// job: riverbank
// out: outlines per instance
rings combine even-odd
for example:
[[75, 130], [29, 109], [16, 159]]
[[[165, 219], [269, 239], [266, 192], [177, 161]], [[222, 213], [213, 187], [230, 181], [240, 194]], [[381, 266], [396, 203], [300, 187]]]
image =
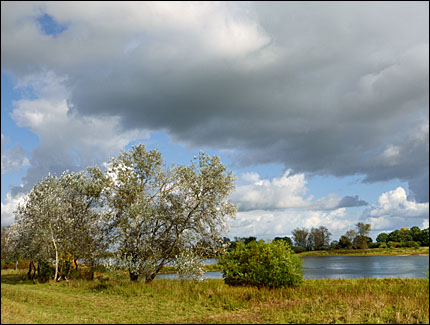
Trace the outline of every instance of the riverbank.
[[2, 271], [1, 283], [1, 323], [309, 323], [429, 323], [429, 279], [373, 279], [305, 280], [300, 287], [269, 290], [246, 287], [230, 287], [224, 284], [222, 280], [208, 280], [201, 282], [165, 280], [156, 280], [149, 284], [141, 282], [132, 283], [126, 279], [108, 278], [109, 274], [98, 275], [96, 281], [70, 280], [68, 286], [65, 282], [36, 284], [23, 279], [24, 272], [16, 273], [12, 270]]
[[429, 247], [412, 248], [410, 247], [405, 247], [401, 248], [383, 248], [361, 249], [345, 249], [333, 250], [323, 251], [325, 250], [317, 251], [307, 251], [296, 254], [301, 257], [310, 256], [344, 256], [355, 255], [359, 256], [376, 255], [386, 255], [421, 256], [429, 255]]

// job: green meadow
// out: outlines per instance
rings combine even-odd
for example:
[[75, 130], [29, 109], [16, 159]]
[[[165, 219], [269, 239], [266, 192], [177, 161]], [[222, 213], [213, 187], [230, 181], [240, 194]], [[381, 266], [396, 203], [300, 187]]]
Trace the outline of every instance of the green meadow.
[[278, 289], [272, 289], [249, 287], [233, 287], [225, 285], [223, 280], [205, 280], [200, 282], [172, 280], [156, 280], [148, 284], [141, 282], [130, 282], [125, 274], [115, 273], [97, 273], [95, 281], [71, 279], [69, 283], [61, 282], [34, 283], [25, 277], [25, 271], [1, 270], [1, 323], [149, 323], [357, 323], [375, 323], [394, 324], [429, 323], [429, 279], [327, 279], [305, 280], [301, 286]]

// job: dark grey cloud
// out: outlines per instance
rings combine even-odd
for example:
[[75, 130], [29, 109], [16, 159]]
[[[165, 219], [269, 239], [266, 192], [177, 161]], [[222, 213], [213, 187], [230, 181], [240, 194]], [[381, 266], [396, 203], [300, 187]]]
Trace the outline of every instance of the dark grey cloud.
[[[120, 118], [124, 130], [144, 128], [165, 130], [175, 139], [196, 147], [205, 146], [221, 149], [233, 149], [232, 157], [238, 164], [247, 165], [277, 162], [298, 172], [340, 176], [360, 174], [366, 183], [397, 179], [409, 182], [411, 197], [420, 202], [428, 202], [428, 159], [429, 149], [428, 122], [429, 82], [428, 2], [342, 3], [321, 3], [265, 2], [261, 3], [180, 4], [173, 10], [158, 4], [128, 4], [110, 3], [101, 7], [95, 4], [82, 5], [48, 3], [44, 5], [2, 4], [2, 65], [6, 70], [22, 76], [46, 68], [68, 77], [66, 85], [70, 89], [69, 104], [74, 113], [85, 116], [114, 116]], [[58, 23], [67, 25], [67, 29], [55, 38], [44, 35], [37, 29], [36, 18], [44, 11], [53, 16]], [[354, 204], [353, 198], [345, 198], [344, 204]]]
[[354, 195], [356, 196], [344, 196], [340, 201], [337, 207], [335, 208], [339, 208], [354, 207], [367, 206], [368, 204], [366, 201], [362, 200], [359, 199], [358, 195]]

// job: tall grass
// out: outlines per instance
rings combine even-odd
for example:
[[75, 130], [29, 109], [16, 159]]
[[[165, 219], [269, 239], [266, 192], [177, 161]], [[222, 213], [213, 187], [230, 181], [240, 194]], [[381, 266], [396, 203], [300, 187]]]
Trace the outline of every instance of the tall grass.
[[305, 280], [301, 286], [293, 288], [275, 289], [244, 287], [230, 287], [224, 284], [222, 280], [205, 280], [201, 282], [170, 280], [156, 280], [149, 284], [141, 282], [131, 282], [121, 274], [99, 274], [95, 281], [73, 280], [69, 282], [34, 284], [30, 281], [25, 280], [25, 273], [7, 272], [2, 271], [1, 323], [8, 323], [396, 323], [429, 323], [429, 279], [373, 279]]

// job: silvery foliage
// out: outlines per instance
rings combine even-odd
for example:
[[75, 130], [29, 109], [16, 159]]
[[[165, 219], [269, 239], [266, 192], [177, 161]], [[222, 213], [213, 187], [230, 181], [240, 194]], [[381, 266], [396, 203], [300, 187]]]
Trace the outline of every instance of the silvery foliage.
[[107, 183], [103, 193], [111, 210], [109, 222], [113, 234], [117, 265], [127, 268], [132, 278], [143, 275], [147, 281], [151, 281], [165, 264], [174, 261], [176, 256], [186, 247], [198, 246], [198, 242], [203, 242], [216, 248], [221, 235], [226, 229], [226, 217], [235, 215], [237, 208], [226, 199], [234, 189], [232, 173], [228, 173], [218, 157], [210, 157], [202, 152], [190, 166], [174, 166], [169, 169], [163, 161], [160, 153], [155, 149], [147, 151], [143, 145], [139, 145], [111, 160], [107, 166], [104, 176], [100, 175]]
[[70, 226], [70, 221], [63, 212], [66, 210], [66, 204], [58, 194], [61, 190], [60, 182], [57, 176], [50, 175], [40, 182], [36, 184], [27, 196], [23, 204], [18, 205], [15, 215], [16, 223], [11, 226], [11, 243], [16, 251], [25, 258], [35, 260], [52, 258], [55, 253], [56, 265], [56, 272], [57, 274], [59, 252], [64, 250], [66, 245], [65, 242], [66, 235]]
[[190, 249], [185, 249], [179, 253], [176, 257], [174, 264], [174, 268], [178, 275], [180, 280], [196, 280], [200, 281], [203, 280], [205, 271], [203, 265], [203, 259], [192, 250]]
[[32, 260], [47, 260], [55, 258], [57, 270], [59, 258], [72, 254], [76, 258], [82, 257], [88, 260], [92, 260], [99, 256], [106, 247], [102, 240], [104, 236], [102, 229], [104, 223], [100, 214], [92, 211], [97, 204], [101, 189], [82, 173], [71, 173], [65, 172], [59, 177], [51, 174], [35, 185], [29, 193], [22, 204], [18, 205], [15, 215], [15, 223], [11, 225], [9, 238], [10, 244], [18, 254], [25, 258]]

